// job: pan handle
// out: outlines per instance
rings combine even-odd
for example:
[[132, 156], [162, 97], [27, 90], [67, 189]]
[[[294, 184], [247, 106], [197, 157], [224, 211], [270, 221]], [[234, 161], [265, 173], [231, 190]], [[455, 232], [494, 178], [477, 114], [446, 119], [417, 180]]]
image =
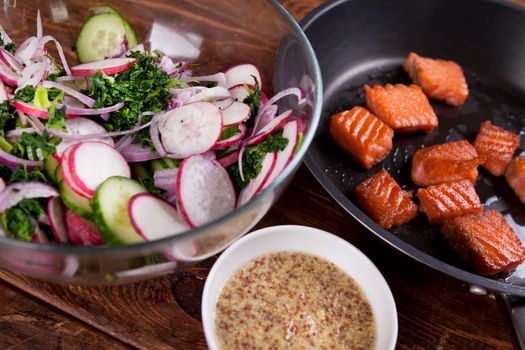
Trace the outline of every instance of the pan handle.
[[506, 294], [500, 293], [502, 294], [496, 294], [496, 297], [501, 307], [505, 310], [509, 320], [512, 327], [514, 337], [515, 347], [518, 349], [525, 350], [525, 298], [516, 297]]

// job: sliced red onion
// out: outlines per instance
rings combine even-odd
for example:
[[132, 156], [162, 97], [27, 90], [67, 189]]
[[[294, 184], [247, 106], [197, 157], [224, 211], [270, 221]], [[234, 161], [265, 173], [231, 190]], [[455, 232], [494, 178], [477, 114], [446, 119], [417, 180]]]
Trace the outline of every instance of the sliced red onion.
[[[182, 62], [175, 63], [173, 67], [169, 70], [168, 69], [167, 74], [171, 77], [173, 77], [187, 71], [188, 75], [187, 76], [188, 78], [191, 77], [191, 70], [186, 69], [190, 66], [188, 61], [180, 61]], [[190, 79], [182, 79], [182, 76], [179, 76], [179, 79], [186, 81]]]
[[62, 63], [62, 65], [67, 75], [71, 75], [71, 72], [66, 60], [61, 44], [53, 37], [48, 35], [42, 37], [41, 41], [44, 46], [47, 42], [52, 41], [55, 43], [57, 50], [58, 53]]
[[191, 80], [202, 81], [210, 81], [217, 82], [218, 85], [221, 86], [225, 87], [227, 84], [227, 80], [225, 74], [221, 72], [212, 75], [202, 76], [197, 76], [191, 77]]
[[154, 147], [157, 152], [160, 156], [166, 156], [167, 152], [162, 143], [160, 139], [160, 135], [157, 122], [151, 125], [150, 130], [150, 137], [152, 141]]
[[0, 78], [0, 103], [9, 100], [9, 96], [5, 86], [2, 80]]
[[43, 30], [41, 18], [40, 11], [39, 9], [37, 12], [37, 19], [36, 23], [37, 27], [36, 35], [38, 39], [42, 38], [43, 34]]
[[109, 121], [110, 117], [110, 113], [104, 113], [100, 115], [101, 118], [106, 121]]
[[13, 42], [9, 36], [8, 35], [4, 28], [0, 25], [0, 37], [5, 44], [9, 44]]
[[112, 106], [101, 108], [96, 109], [88, 108], [82, 108], [71, 106], [66, 106], [66, 113], [68, 114], [81, 115], [96, 115], [100, 114], [100, 115], [108, 113], [113, 112], [120, 109], [124, 106], [124, 102], [120, 102]]
[[196, 102], [206, 102], [222, 100], [230, 97], [231, 95], [229, 91], [225, 88], [220, 86], [215, 86], [217, 87], [207, 88], [199, 93], [196, 94], [189, 99], [187, 103]]
[[245, 145], [242, 145], [240, 151], [239, 150], [238, 161], [237, 159], [238, 163], [239, 173], [240, 177], [243, 182], [245, 181], [243, 171], [242, 162], [243, 158], [243, 154], [245, 150]]
[[61, 90], [65, 93], [75, 98], [84, 104], [89, 107], [92, 107], [96, 102], [95, 100], [81, 93], [76, 90], [59, 83], [54, 82], [50, 81], [44, 81], [42, 85], [46, 88], [53, 88], [53, 87]]
[[46, 198], [59, 196], [59, 194], [55, 188], [41, 182], [30, 181], [28, 182], [19, 182], [8, 185], [0, 194], [0, 213], [18, 204], [21, 200], [29, 198]]
[[35, 86], [38, 85], [43, 78], [48, 66], [48, 59], [47, 62], [44, 61], [36, 63], [32, 63], [26, 66], [21, 73], [21, 77], [17, 80], [17, 85], [21, 88], [27, 85]]
[[24, 126], [28, 124], [28, 120], [26, 114], [19, 110], [17, 110], [17, 113], [19, 117], [21, 124]]
[[130, 53], [133, 52], [145, 52], [145, 49], [144, 44], [141, 43], [132, 48], [127, 51], [124, 55], [125, 56]]
[[0, 47], [0, 59], [12, 69], [17, 73], [19, 74], [23, 69], [23, 63], [18, 60], [13, 54], [2, 47]]
[[31, 58], [39, 47], [40, 43], [39, 39], [33, 36], [25, 40], [18, 48], [15, 53], [15, 57], [16, 57], [24, 63], [24, 64], [29, 65], [31, 64]]
[[11, 130], [6, 133], [6, 136], [10, 142], [11, 141], [16, 140], [21, 134], [26, 133], [33, 133], [38, 131], [31, 127], [29, 128], [19, 128]]
[[5, 182], [1, 177], [0, 179], [0, 193], [4, 190], [6, 186]]
[[266, 103], [260, 107], [254, 123], [254, 133], [257, 128], [259, 130], [266, 125], [260, 122], [261, 116], [268, 108], [273, 105], [278, 101], [286, 96], [293, 95], [297, 96], [298, 100], [298, 106], [306, 102], [306, 96], [304, 92], [301, 88], [296, 87], [292, 87], [281, 91], [275, 95]]
[[17, 82], [19, 78], [19, 76], [17, 75], [1, 62], [0, 65], [0, 79], [8, 85], [11, 86], [17, 86]]
[[140, 145], [135, 143], [132, 143], [120, 151], [123, 157], [129, 162], [138, 162], [147, 161], [160, 158], [159, 154], [151, 151], [150, 149], [145, 148]]
[[276, 105], [269, 105], [259, 116], [259, 113], [256, 117], [254, 124], [252, 135], [254, 135], [258, 132], [266, 125], [272, 120], [274, 119], [277, 114], [278, 108]]
[[[120, 151], [125, 148], [132, 143], [133, 139], [132, 135], [130, 134], [123, 136], [117, 143], [116, 141], [115, 148], [119, 151]], [[136, 127], [140, 126], [142, 123], [142, 119], [144, 115], [152, 115], [155, 113], [151, 112], [146, 112], [144, 113], [139, 115], [138, 120], [135, 126]]]
[[36, 243], [43, 244], [47, 244], [49, 243], [49, 239], [47, 237], [41, 229], [39, 223], [35, 220], [33, 218], [32, 222], [34, 227], [35, 227], [35, 231], [32, 238], [32, 241]]
[[[29, 124], [30, 124], [32, 128], [37, 134], [42, 135], [44, 132], [46, 128], [44, 124], [36, 117], [34, 116], [26, 115], [27, 120]], [[24, 112], [18, 111], [19, 113], [23, 113]]]
[[168, 196], [171, 196], [175, 194], [177, 190], [177, 178], [178, 168], [171, 168], [169, 169], [163, 169], [155, 171], [153, 178], [154, 178], [154, 183], [155, 187], [162, 189], [166, 191]]

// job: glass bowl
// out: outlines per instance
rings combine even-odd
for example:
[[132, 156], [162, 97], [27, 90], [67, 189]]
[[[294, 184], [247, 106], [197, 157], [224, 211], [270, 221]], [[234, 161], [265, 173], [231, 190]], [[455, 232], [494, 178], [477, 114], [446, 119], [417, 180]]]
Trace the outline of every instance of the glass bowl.
[[[304, 122], [304, 139], [298, 153], [278, 178], [260, 194], [244, 205], [219, 219], [182, 234], [155, 241], [117, 246], [84, 247], [42, 245], [0, 237], [0, 266], [11, 271], [43, 279], [70, 283], [109, 284], [135, 281], [168, 273], [204, 259], [221, 251], [233, 241], [247, 232], [263, 217], [293, 178], [314, 136], [320, 117], [322, 94], [320, 70], [312, 48], [296, 22], [276, 0], [209, 0], [145, 1], [107, 1], [127, 18], [136, 31], [140, 42], [148, 40], [152, 48], [160, 49], [170, 56], [206, 63], [194, 70], [197, 75], [213, 73], [239, 63], [252, 63], [260, 68], [267, 95], [290, 87], [299, 86], [306, 92], [308, 101], [293, 112]], [[98, 2], [93, 1], [35, 0], [3, 1], [1, 23], [15, 43], [19, 44], [26, 38], [35, 34], [37, 9], [40, 9], [43, 22], [44, 35], [52, 35], [60, 41], [71, 65], [78, 63], [71, 48], [84, 21], [90, 15], [89, 8]], [[296, 98], [282, 101], [282, 107], [296, 106]]]

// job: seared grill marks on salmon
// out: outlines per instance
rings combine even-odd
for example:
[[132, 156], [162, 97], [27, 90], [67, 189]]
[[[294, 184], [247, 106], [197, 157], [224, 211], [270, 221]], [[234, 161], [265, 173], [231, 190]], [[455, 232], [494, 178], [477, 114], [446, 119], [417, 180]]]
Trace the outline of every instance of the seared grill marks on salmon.
[[372, 87], [365, 85], [366, 101], [367, 108], [380, 119], [397, 132], [411, 132], [419, 130], [430, 132], [438, 125], [438, 120], [427, 98], [424, 94], [419, 86], [415, 85], [408, 86], [401, 84], [392, 85], [388, 84], [384, 86], [376, 85]]
[[344, 150], [358, 163], [364, 168], [369, 169], [384, 159], [390, 152], [392, 148], [392, 141], [394, 134], [393, 130], [363, 107], [357, 106], [349, 110], [341, 112], [332, 116], [330, 126], [330, 134], [333, 140]]
[[515, 192], [521, 201], [521, 202], [525, 204], [525, 156], [520, 156], [522, 157], [517, 157], [512, 160], [505, 174], [505, 177], [508, 183]]
[[483, 159], [477, 153], [474, 147], [468, 141], [462, 140], [448, 143], [435, 145], [420, 149], [413, 155], [412, 164], [411, 177], [413, 182], [420, 186], [424, 186], [433, 185], [446, 182], [454, 182], [467, 179], [474, 183], [478, 175], [477, 167], [482, 163]]
[[358, 203], [365, 213], [384, 228], [389, 229], [393, 226], [399, 226], [412, 220], [417, 214], [417, 207], [404, 191], [385, 169], [383, 169], [361, 183], [356, 188], [356, 192]]
[[448, 219], [468, 214], [482, 211], [482, 205], [473, 185], [469, 180], [462, 180], [462, 181], [450, 183], [445, 183], [433, 186], [430, 186], [425, 189], [419, 189], [417, 193], [419, 198], [420, 205], [419, 206], [420, 211], [426, 214], [430, 223], [435, 224], [442, 224]]
[[423, 91], [429, 98], [445, 102], [451, 105], [456, 106], [463, 105], [469, 94], [467, 83], [462, 69], [456, 62], [440, 59], [434, 59], [422, 57], [412, 52], [405, 61], [403, 65], [404, 70], [408, 73], [413, 82], [421, 87]]
[[479, 155], [485, 158], [483, 165], [489, 172], [495, 176], [502, 176], [511, 161], [515, 151], [519, 145], [520, 140], [517, 134], [494, 125], [490, 121], [486, 121], [481, 124], [479, 132], [473, 144], [474, 147]]
[[442, 234], [452, 248], [456, 251], [458, 255], [470, 265], [479, 274], [488, 276], [496, 274], [501, 272], [506, 273], [510, 272], [525, 259], [525, 250], [519, 238], [511, 226], [510, 226], [501, 213], [493, 210], [489, 210], [482, 213], [476, 213], [451, 219], [442, 228]]

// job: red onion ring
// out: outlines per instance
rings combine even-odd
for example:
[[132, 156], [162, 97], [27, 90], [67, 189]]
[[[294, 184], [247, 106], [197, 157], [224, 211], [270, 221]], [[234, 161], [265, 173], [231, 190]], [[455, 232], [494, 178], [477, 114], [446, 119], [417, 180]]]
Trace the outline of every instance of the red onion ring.
[[56, 88], [71, 96], [75, 98], [84, 104], [89, 107], [93, 107], [93, 106], [96, 102], [95, 100], [81, 93], [76, 90], [59, 83], [54, 82], [50, 81], [44, 81], [42, 85], [43, 87], [48, 88]]
[[29, 198], [46, 198], [60, 196], [56, 189], [51, 186], [40, 182], [30, 181], [28, 182], [19, 182], [8, 185], [0, 194], [0, 213], [18, 204], [21, 200]]

